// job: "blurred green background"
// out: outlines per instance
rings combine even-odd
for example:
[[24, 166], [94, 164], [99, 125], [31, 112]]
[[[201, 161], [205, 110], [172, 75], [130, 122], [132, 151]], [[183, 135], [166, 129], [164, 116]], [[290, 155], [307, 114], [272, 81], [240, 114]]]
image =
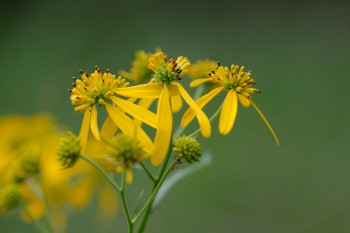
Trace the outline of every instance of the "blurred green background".
[[[2, 5], [0, 12], [0, 67], [1, 71], [0, 100], [0, 114], [18, 113], [28, 115], [43, 111], [53, 112], [57, 117], [58, 122], [77, 132], [83, 115], [74, 113], [66, 89], [70, 87], [72, 76], [79, 76], [79, 68], [91, 73], [96, 64], [103, 70], [109, 67], [114, 74], [120, 69], [129, 69], [135, 50], [143, 49], [151, 53], [158, 46], [171, 57], [186, 55], [193, 63], [198, 59], [220, 60], [223, 65], [240, 64], [253, 71], [253, 77], [264, 94], [256, 95], [254, 100], [266, 115], [279, 137], [282, 145], [276, 146], [270, 134], [254, 109], [239, 108], [235, 129], [225, 138], [218, 134], [215, 121], [215, 133], [210, 140], [201, 139], [202, 147], [214, 155], [212, 165], [183, 180], [174, 187], [152, 216], [146, 233], [211, 233], [216, 232], [271, 233], [350, 232], [350, 165], [349, 148], [350, 114], [348, 89], [350, 85], [350, 4], [345, 1], [141, 1], [39, 1], [16, 1]], [[89, 220], [94, 217], [95, 206], [78, 213], [69, 218], [69, 233], [82, 232], [127, 232], [121, 213], [112, 226], [105, 226]], [[32, 226], [24, 224], [16, 217], [0, 216], [0, 232], [34, 232]]]

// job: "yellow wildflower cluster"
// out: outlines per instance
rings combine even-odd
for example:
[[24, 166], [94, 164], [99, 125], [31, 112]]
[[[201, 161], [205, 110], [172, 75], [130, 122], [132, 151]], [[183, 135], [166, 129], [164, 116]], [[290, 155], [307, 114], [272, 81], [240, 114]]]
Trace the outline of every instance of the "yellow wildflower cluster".
[[[128, 135], [141, 143], [145, 154], [142, 159], [150, 157], [152, 164], [156, 166], [162, 163], [172, 142], [173, 126], [173, 113], [177, 112], [183, 107], [183, 100], [190, 106], [182, 117], [181, 126], [185, 127], [196, 117], [198, 121], [201, 134], [206, 138], [211, 136], [211, 124], [207, 116], [202, 109], [211, 99], [223, 91], [228, 91], [222, 106], [219, 122], [219, 132], [224, 135], [228, 134], [232, 129], [237, 113], [237, 98], [244, 107], [253, 105], [266, 124], [278, 143], [278, 140], [270, 125], [261, 112], [252, 101], [251, 94], [261, 92], [252, 87], [255, 83], [251, 76], [251, 72], [245, 72], [243, 67], [232, 65], [230, 70], [210, 60], [201, 60], [192, 66], [188, 58], [183, 56], [168, 59], [164, 53], [160, 51], [152, 55], [139, 50], [135, 55], [136, 59], [133, 63], [130, 73], [123, 71], [119, 72], [124, 76], [138, 82], [148, 79], [147, 83], [132, 86], [120, 76], [112, 75], [108, 70], [102, 75], [98, 67], [91, 75], [81, 72], [82, 80], [74, 79], [73, 89], [68, 91], [72, 92], [71, 99], [73, 105], [78, 105], [74, 110], [78, 112], [85, 111], [82, 127], [79, 135], [83, 147], [85, 147], [90, 126], [92, 133], [98, 141], [101, 135], [109, 135], [102, 138], [107, 141], [120, 133]], [[215, 87], [207, 94], [202, 96], [196, 102], [181, 83], [182, 77], [187, 74], [194, 78], [190, 86], [194, 87], [210, 81]], [[108, 115], [102, 127], [102, 133], [98, 128], [96, 105], [102, 106], [106, 111]], [[143, 128], [142, 122], [150, 126], [156, 131], [153, 141]], [[156, 113], [148, 109], [156, 99], [158, 100]], [[135, 103], [139, 99], [138, 104]]]
[[[262, 92], [252, 86], [256, 84], [252, 77], [252, 73], [237, 65], [233, 65], [229, 68], [210, 60], [198, 60], [193, 66], [187, 57], [169, 58], [160, 50], [153, 54], [137, 51], [130, 71], [119, 71], [120, 76], [115, 75], [108, 69], [103, 73], [97, 65], [92, 73], [80, 71], [80, 78], [73, 78], [70, 99], [76, 113], [84, 113], [79, 134], [60, 132], [49, 115], [40, 115], [29, 117], [12, 116], [0, 118], [0, 209], [4, 212], [18, 211], [24, 220], [34, 221], [41, 220], [47, 215], [47, 226], [51, 226], [58, 231], [65, 229], [66, 217], [64, 208], [69, 207], [74, 209], [86, 206], [96, 192], [103, 213], [110, 217], [115, 209], [116, 199], [115, 191], [120, 194], [120, 198], [128, 224], [129, 232], [133, 232], [136, 222], [143, 216], [139, 232], [143, 232], [148, 217], [155, 203], [155, 198], [167, 176], [185, 159], [189, 164], [201, 161], [202, 149], [196, 138], [200, 133], [205, 139], [212, 136], [212, 124], [216, 116], [220, 116], [218, 122], [218, 132], [223, 135], [229, 134], [234, 125], [238, 109], [238, 102], [244, 107], [253, 106], [268, 128], [278, 145], [278, 138], [264, 115], [252, 100], [252, 95]], [[132, 217], [125, 196], [125, 183], [132, 184], [134, 168], [143, 169], [153, 183], [152, 193], [138, 213], [138, 202]], [[223, 102], [218, 104], [218, 110], [209, 118], [204, 110], [205, 106], [221, 93], [226, 93]], [[187, 74], [191, 79], [190, 88], [206, 84], [210, 84], [197, 89], [195, 99], [191, 96], [183, 82]], [[185, 135], [179, 136], [195, 118], [198, 125], [198, 129]], [[179, 127], [175, 131], [174, 115], [183, 109], [185, 103], [188, 109], [183, 110]], [[153, 166], [160, 166], [157, 177], [152, 174], [153, 169], [148, 169], [148, 162]], [[176, 156], [174, 160], [170, 162], [173, 151]], [[121, 172], [120, 183], [115, 182]], [[206, 87], [208, 92], [202, 95]], [[131, 86], [131, 81], [137, 84]]]
[[[87, 205], [91, 201], [96, 186], [105, 193], [98, 192], [103, 212], [108, 213], [115, 211], [116, 205], [116, 198], [112, 195], [113, 191], [105, 182], [101, 182], [101, 177], [96, 171], [86, 164], [78, 164], [74, 169], [64, 170], [58, 160], [57, 152], [59, 145], [59, 138], [63, 137], [65, 134], [59, 131], [54, 123], [52, 116], [45, 114], [39, 114], [31, 117], [26, 117], [15, 115], [6, 116], [0, 118], [0, 167], [0, 212], [14, 212], [18, 210], [21, 217], [27, 221], [41, 221], [45, 215], [49, 215], [50, 224], [58, 231], [64, 230], [67, 216], [64, 212], [64, 208], [69, 206], [73, 209], [81, 208]], [[89, 151], [100, 150], [102, 147], [92, 140], [89, 144]], [[108, 205], [104, 204], [106, 195], [109, 196]]]

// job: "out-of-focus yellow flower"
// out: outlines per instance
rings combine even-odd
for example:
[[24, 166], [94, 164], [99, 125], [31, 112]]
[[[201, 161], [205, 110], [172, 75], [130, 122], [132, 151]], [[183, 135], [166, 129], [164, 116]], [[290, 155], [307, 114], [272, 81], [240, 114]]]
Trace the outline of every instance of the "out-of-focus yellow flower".
[[141, 85], [123, 88], [119, 88], [116, 93], [121, 95], [130, 97], [155, 99], [159, 98], [157, 110], [157, 118], [158, 124], [157, 131], [154, 142], [155, 150], [151, 157], [151, 161], [153, 165], [159, 165], [163, 160], [168, 150], [169, 145], [172, 133], [172, 107], [181, 108], [182, 102], [181, 96], [190, 107], [194, 111], [200, 126], [202, 135], [205, 137], [209, 137], [211, 133], [211, 128], [210, 123], [207, 117], [180, 83], [181, 77], [187, 74], [191, 63], [186, 57], [180, 56], [176, 60], [172, 59], [168, 60], [162, 52], [158, 52], [149, 59], [149, 68], [154, 72], [152, 81], [148, 84]]
[[[252, 100], [251, 94], [262, 92], [252, 87], [256, 83], [251, 77], [251, 72], [245, 72], [244, 67], [240, 67], [237, 65], [232, 65], [230, 71], [228, 67], [224, 67], [219, 64], [216, 70], [209, 73], [210, 78], [199, 79], [192, 81], [190, 85], [193, 87], [209, 81], [214, 82], [219, 86], [197, 100], [196, 102], [201, 109], [211, 100], [222, 91], [227, 91], [227, 94], [222, 106], [219, 122], [219, 132], [223, 135], [228, 134], [231, 130], [233, 128], [238, 108], [238, 101], [245, 107], [253, 106], [265, 123], [278, 145], [279, 141], [271, 126], [261, 111]], [[187, 125], [191, 122], [195, 115], [192, 109], [188, 109], [183, 116], [181, 123], [184, 128]]]
[[130, 73], [120, 69], [119, 73], [121, 76], [127, 79], [134, 81], [135, 83], [139, 83], [150, 78], [152, 74], [153, 73], [151, 69], [149, 69], [148, 64], [149, 59], [151, 58], [153, 54], [151, 53], [145, 53], [145, 51], [141, 50], [135, 52], [135, 58], [131, 65]]
[[209, 60], [199, 60], [189, 68], [189, 76], [194, 79], [199, 79], [208, 78], [209, 76], [208, 74], [213, 70], [215, 70], [217, 66], [217, 63], [213, 61]]
[[[0, 192], [2, 196], [1, 202], [4, 210], [10, 210], [19, 201], [21, 202], [19, 213], [25, 221], [30, 221], [25, 211], [29, 212], [32, 218], [39, 219], [49, 212], [49, 216], [55, 229], [61, 232], [65, 229], [67, 214], [65, 211], [69, 206], [74, 210], [88, 205], [94, 194], [99, 195], [98, 199], [104, 217], [115, 216], [111, 212], [116, 212], [117, 198], [112, 188], [98, 172], [88, 164], [82, 162], [70, 169], [63, 169], [60, 163], [57, 159], [57, 153], [59, 145], [59, 141], [65, 134], [58, 131], [51, 116], [46, 114], [43, 114], [30, 117], [25, 117], [14, 115], [0, 118], [0, 162]], [[98, 152], [105, 153], [104, 145], [92, 138], [87, 148], [87, 155], [91, 156]], [[93, 158], [100, 163], [101, 159]], [[104, 167], [108, 170], [108, 166]]]
[[[100, 132], [98, 128], [97, 110], [96, 105], [103, 106], [107, 112], [108, 116], [102, 127], [102, 137], [104, 136], [104, 132], [109, 135], [114, 134], [110, 132], [112, 128], [114, 133], [117, 129], [131, 136], [134, 131], [135, 125], [130, 117], [125, 114], [127, 114], [142, 122], [147, 124], [154, 128], [157, 128], [157, 116], [152, 112], [130, 101], [125, 100], [116, 96], [116, 91], [120, 88], [130, 85], [123, 78], [112, 75], [108, 69], [103, 75], [98, 67], [96, 67], [95, 72], [90, 75], [81, 71], [81, 76], [82, 80], [74, 78], [73, 89], [69, 90], [72, 94], [70, 98], [73, 105], [78, 107], [73, 108], [77, 112], [85, 112], [79, 136], [80, 141], [83, 148], [81, 152], [85, 153], [86, 144], [88, 137], [90, 127], [92, 133], [97, 140], [100, 140]], [[141, 129], [137, 131], [141, 142], [149, 151], [153, 150], [153, 143], [145, 132]]]

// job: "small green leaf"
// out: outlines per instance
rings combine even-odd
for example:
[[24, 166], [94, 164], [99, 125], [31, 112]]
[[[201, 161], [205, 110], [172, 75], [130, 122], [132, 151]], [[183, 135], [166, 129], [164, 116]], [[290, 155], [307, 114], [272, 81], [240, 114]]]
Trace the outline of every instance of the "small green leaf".
[[178, 182], [184, 178], [195, 172], [200, 170], [211, 164], [212, 160], [212, 155], [208, 152], [204, 152], [199, 162], [192, 164], [184, 169], [180, 170], [178, 170], [173, 174], [167, 178], [163, 184], [154, 200], [152, 207], [153, 210], [161, 201], [165, 196], [170, 189]]
[[136, 213], [138, 213], [142, 198], [144, 193], [144, 189], [142, 189], [142, 190], [139, 194], [136, 200], [136, 202], [134, 212], [134, 216], [138, 214]]

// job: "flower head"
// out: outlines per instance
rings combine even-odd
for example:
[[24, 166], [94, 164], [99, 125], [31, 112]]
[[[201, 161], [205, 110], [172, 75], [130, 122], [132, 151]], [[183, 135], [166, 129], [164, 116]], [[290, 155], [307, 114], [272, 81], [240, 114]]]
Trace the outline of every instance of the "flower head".
[[21, 205], [23, 201], [23, 197], [20, 191], [20, 189], [18, 185], [14, 184], [8, 184], [0, 190], [0, 208], [6, 212], [12, 211], [13, 210]]
[[145, 159], [147, 155], [139, 141], [134, 137], [133, 138], [123, 134], [119, 134], [111, 140], [110, 156], [114, 159], [117, 165], [117, 170], [122, 171], [123, 169], [127, 169], [127, 180], [130, 184], [132, 181], [132, 176], [131, 169], [136, 163], [141, 161]]
[[179, 110], [182, 105], [182, 97], [185, 101], [195, 113], [195, 117], [197, 117], [201, 130], [202, 135], [207, 138], [211, 136], [211, 128], [209, 120], [202, 110], [198, 106], [182, 85], [180, 84], [181, 77], [188, 73], [191, 62], [185, 57], [181, 56], [176, 59], [167, 59], [163, 52], [157, 52], [149, 60], [149, 68], [154, 72], [152, 81], [150, 83], [131, 87], [121, 88], [117, 90], [117, 94], [129, 97], [156, 99], [159, 99], [157, 110], [157, 119], [158, 123], [157, 132], [154, 140], [155, 150], [151, 156], [151, 161], [153, 165], [159, 165], [163, 160], [168, 150], [172, 134], [172, 112], [177, 112], [173, 109]]
[[[81, 76], [82, 80], [74, 78], [73, 89], [69, 90], [72, 94], [70, 98], [73, 105], [78, 107], [73, 108], [77, 112], [84, 112], [84, 116], [79, 136], [80, 141], [83, 153], [85, 150], [90, 128], [92, 133], [97, 140], [100, 140], [100, 134], [104, 137], [113, 136], [117, 129], [126, 133], [132, 136], [134, 129], [134, 121], [130, 118], [132, 117], [153, 127], [156, 128], [156, 114], [155, 114], [144, 108], [133, 103], [134, 100], [126, 100], [118, 97], [116, 93], [119, 88], [123, 88], [129, 85], [123, 78], [112, 75], [108, 69], [103, 75], [98, 67], [96, 67], [95, 72], [90, 75], [81, 71]], [[108, 114], [107, 118], [102, 127], [101, 134], [98, 127], [97, 112], [96, 106], [101, 106], [106, 110]], [[153, 145], [151, 141], [143, 130], [138, 130], [139, 136], [142, 138], [141, 142], [147, 145], [152, 151]]]
[[[212, 71], [208, 75], [211, 77], [200, 80], [195, 80], [190, 83], [192, 87], [209, 81], [213, 82], [219, 86], [197, 100], [198, 107], [202, 108], [222, 91], [227, 91], [227, 94], [221, 109], [219, 123], [219, 131], [223, 136], [230, 132], [234, 125], [238, 108], [238, 101], [245, 107], [253, 106], [265, 123], [276, 141], [279, 145], [279, 141], [268, 121], [260, 110], [252, 100], [251, 94], [260, 93], [262, 92], [252, 86], [256, 83], [251, 77], [252, 73], [250, 71], [246, 72], [244, 66], [240, 67], [237, 65], [232, 65], [231, 68], [221, 66], [219, 62], [217, 69]], [[181, 125], [185, 126], [191, 122], [194, 117], [193, 110], [189, 109], [185, 113], [181, 121]]]
[[189, 76], [194, 79], [201, 79], [206, 78], [208, 77], [208, 73], [217, 68], [217, 63], [213, 61], [209, 60], [199, 60], [189, 68]]
[[154, 71], [154, 73], [153, 77], [155, 82], [157, 83], [161, 83], [170, 84], [181, 79], [180, 77], [185, 75], [188, 73], [188, 69], [191, 65], [190, 61], [185, 57], [181, 56], [176, 59], [178, 60], [171, 59], [168, 61], [164, 54], [161, 52], [159, 52], [155, 54], [149, 59], [149, 68]]
[[58, 153], [58, 159], [61, 163], [61, 164], [64, 168], [68, 168], [73, 167], [80, 157], [82, 147], [81, 147], [79, 138], [72, 133], [68, 131], [69, 136], [65, 138], [62, 138], [61, 141]]
[[121, 87], [125, 87], [130, 84], [124, 79], [110, 73], [108, 68], [104, 74], [101, 73], [100, 68], [96, 66], [95, 68], [95, 72], [90, 75], [80, 70], [82, 80], [74, 78], [73, 89], [69, 90], [72, 94], [70, 98], [73, 106], [77, 106], [73, 109], [77, 112], [83, 112], [88, 109], [89, 109], [95, 105], [104, 105], [107, 101], [107, 103], [111, 103], [113, 101], [109, 98], [114, 95], [116, 88]]
[[152, 57], [152, 53], [146, 53], [142, 50], [135, 52], [135, 59], [132, 63], [132, 66], [129, 73], [123, 70], [119, 71], [119, 73], [121, 76], [134, 81], [137, 83], [139, 83], [146, 79], [150, 77], [153, 72], [149, 69], [148, 64], [149, 59]]
[[200, 157], [202, 153], [200, 144], [198, 142], [195, 138], [186, 136], [185, 135], [176, 139], [174, 143], [173, 150], [177, 155], [180, 158], [184, 158], [188, 163], [198, 162]]

